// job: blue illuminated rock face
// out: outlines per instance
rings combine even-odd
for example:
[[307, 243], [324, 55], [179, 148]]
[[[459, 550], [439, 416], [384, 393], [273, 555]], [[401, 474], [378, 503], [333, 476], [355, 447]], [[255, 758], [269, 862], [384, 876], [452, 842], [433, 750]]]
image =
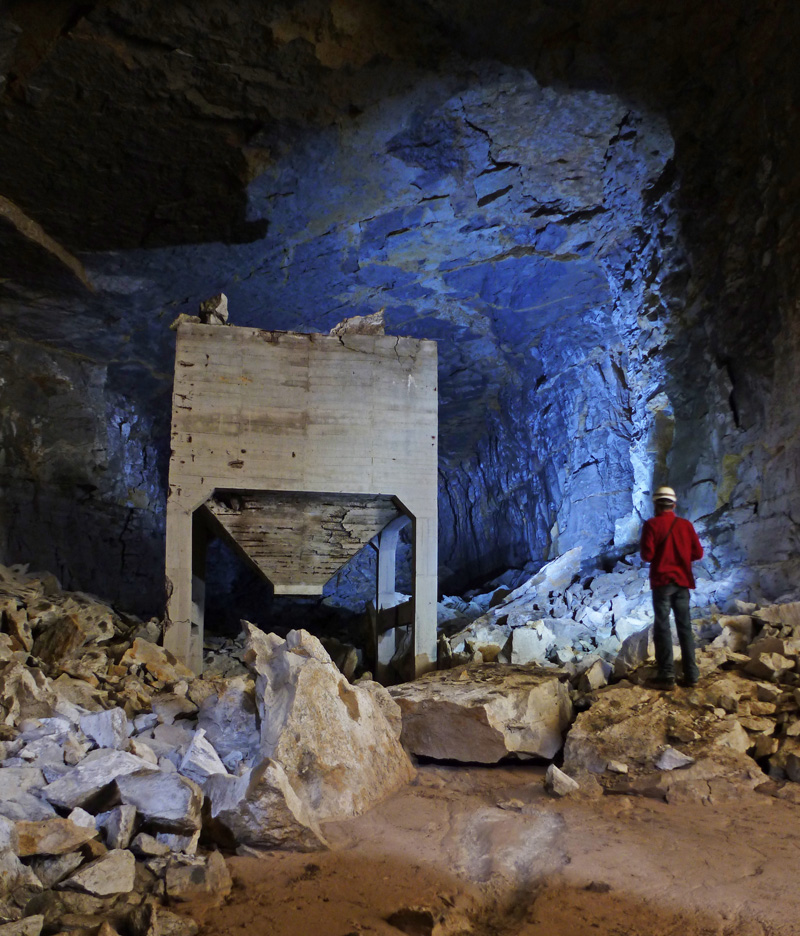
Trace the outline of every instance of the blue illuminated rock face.
[[[236, 323], [301, 330], [328, 330], [344, 316], [385, 309], [389, 332], [438, 339], [440, 360], [440, 558], [454, 582], [551, 556], [581, 542], [589, 556], [614, 551], [615, 525], [633, 517], [634, 459], [648, 467], [641, 397], [660, 377], [645, 361], [647, 338], [669, 318], [669, 297], [660, 295], [665, 263], [672, 273], [682, 262], [679, 234], [669, 212], [672, 142], [664, 120], [632, 110], [612, 95], [540, 88], [527, 72], [488, 67], [458, 81], [431, 80], [366, 112], [347, 128], [320, 134], [296, 145], [250, 188], [253, 217], [268, 221], [268, 237], [248, 250], [250, 269], [245, 277], [216, 281], [228, 294]], [[651, 321], [639, 321], [643, 304]]]
[[510, 566], [543, 560], [581, 543], [587, 558], [622, 550], [634, 542], [640, 524], [633, 489], [648, 489], [654, 460], [645, 401], [659, 389], [664, 363], [651, 352], [661, 341], [675, 301], [665, 280], [684, 264], [672, 199], [672, 141], [664, 119], [630, 107], [611, 94], [541, 88], [528, 72], [488, 64], [450, 77], [426, 77], [343, 126], [259, 141], [277, 154], [274, 162], [250, 187], [250, 222], [266, 224], [267, 235], [251, 244], [198, 246], [88, 257], [90, 271], [101, 291], [95, 307], [115, 310], [124, 328], [91, 338], [113, 362], [108, 382], [151, 408], [150, 382], [130, 361], [149, 358], [167, 379], [172, 366], [167, 322], [179, 311], [196, 311], [196, 302], [220, 290], [227, 292], [233, 324], [299, 331], [326, 331], [345, 317], [384, 309], [389, 333], [436, 339], [440, 347], [440, 558], [443, 583], [452, 588]]

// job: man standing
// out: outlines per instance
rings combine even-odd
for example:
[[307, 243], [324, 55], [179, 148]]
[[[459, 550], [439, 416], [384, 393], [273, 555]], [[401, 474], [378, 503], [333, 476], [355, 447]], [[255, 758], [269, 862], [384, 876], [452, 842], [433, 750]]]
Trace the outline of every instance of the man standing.
[[691, 563], [702, 558], [704, 553], [692, 523], [675, 515], [676, 496], [673, 488], [661, 486], [653, 494], [656, 516], [646, 521], [642, 530], [640, 551], [643, 560], [650, 563], [650, 580], [654, 613], [654, 638], [657, 667], [656, 683], [662, 688], [670, 688], [676, 684], [669, 616], [672, 608], [683, 660], [683, 685], [694, 686], [699, 678], [689, 611], [690, 597], [689, 590], [695, 586]]

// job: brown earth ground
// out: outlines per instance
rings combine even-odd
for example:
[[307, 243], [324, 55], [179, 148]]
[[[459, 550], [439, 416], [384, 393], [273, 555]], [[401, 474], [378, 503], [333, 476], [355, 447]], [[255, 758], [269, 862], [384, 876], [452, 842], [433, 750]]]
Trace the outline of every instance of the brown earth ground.
[[800, 806], [756, 792], [743, 792], [740, 800], [713, 804], [672, 804], [640, 797], [607, 795], [595, 800], [554, 799], [543, 790], [543, 768], [524, 765], [491, 767], [422, 766], [417, 781], [360, 818], [325, 825], [331, 851], [308, 854], [271, 852], [260, 858], [233, 857], [228, 861], [235, 885], [225, 905], [204, 912], [192, 906], [203, 936], [362, 936], [467, 936], [776, 936], [800, 935]]

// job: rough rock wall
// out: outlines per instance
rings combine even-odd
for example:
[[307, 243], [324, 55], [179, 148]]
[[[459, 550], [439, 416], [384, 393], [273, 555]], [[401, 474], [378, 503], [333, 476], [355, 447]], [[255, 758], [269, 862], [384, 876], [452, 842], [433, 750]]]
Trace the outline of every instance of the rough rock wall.
[[[84, 257], [100, 294], [77, 304], [86, 321], [42, 308], [38, 295], [3, 290], [4, 322], [41, 341], [59, 340], [102, 363], [111, 345], [130, 410], [158, 416], [141, 384], [152, 368], [164, 380], [171, 363], [164, 318], [223, 288], [229, 294], [236, 323], [278, 328], [327, 329], [344, 315], [386, 308], [390, 330], [439, 338], [441, 347], [443, 561], [464, 578], [584, 542], [594, 554], [630, 547], [652, 484], [671, 479], [713, 550], [709, 565], [748, 564], [768, 595], [792, 583], [792, 565], [772, 565], [795, 554], [797, 289], [798, 75], [794, 62], [800, 7], [765, 0], [698, 3], [680, 0], [658, 9], [640, 0], [510, 1], [503, 5], [310, 0], [302, 4], [113, 2], [36, 22], [42, 5], [17, 3], [22, 32], [2, 32], [6, 131], [0, 159], [6, 190], [72, 250], [118, 248], [117, 253]], [[124, 528], [125, 513], [105, 518], [113, 542]], [[250, 244], [184, 246], [219, 239]], [[185, 245], [147, 252], [131, 248], [166, 244]], [[31, 22], [48, 42], [30, 42]]]
[[21, 341], [0, 342], [0, 440], [0, 487], [3, 497], [0, 561], [27, 562], [56, 572], [63, 585], [101, 593], [111, 588], [114, 601], [128, 610], [145, 613], [158, 610], [158, 574], [162, 561], [164, 499], [156, 466], [156, 453], [149, 421], [130, 412], [127, 401], [107, 389], [105, 368], [85, 359]]

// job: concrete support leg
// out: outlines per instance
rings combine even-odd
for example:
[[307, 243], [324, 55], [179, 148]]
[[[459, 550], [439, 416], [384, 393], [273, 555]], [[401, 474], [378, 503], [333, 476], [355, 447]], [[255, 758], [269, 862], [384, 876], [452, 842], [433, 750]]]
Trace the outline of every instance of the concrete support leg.
[[195, 519], [194, 511], [175, 498], [169, 498], [167, 506], [166, 531], [166, 588], [167, 596], [164, 647], [198, 674], [202, 671], [203, 632], [205, 599], [205, 556], [209, 537], [207, 529], [200, 518]]
[[167, 501], [165, 582], [167, 598], [165, 628], [163, 641], [164, 647], [189, 666], [191, 657], [192, 579], [192, 511], [187, 509], [174, 498]]
[[203, 662], [204, 622], [206, 587], [205, 578], [207, 546], [210, 538], [206, 525], [202, 519], [201, 512], [194, 512], [192, 520], [192, 562], [190, 632], [190, 656], [188, 664], [196, 674], [202, 672]]
[[397, 633], [395, 627], [380, 634], [381, 610], [395, 606], [397, 602], [396, 593], [396, 549], [400, 530], [410, 522], [408, 517], [402, 516], [392, 521], [377, 537], [378, 553], [378, 562], [376, 592], [377, 626], [376, 644], [375, 678], [382, 683], [386, 679], [388, 666], [397, 649]]
[[437, 521], [436, 513], [426, 516], [417, 516], [413, 523], [414, 586], [413, 677], [418, 677], [427, 672], [436, 668], [437, 658], [437, 624], [438, 564]]

